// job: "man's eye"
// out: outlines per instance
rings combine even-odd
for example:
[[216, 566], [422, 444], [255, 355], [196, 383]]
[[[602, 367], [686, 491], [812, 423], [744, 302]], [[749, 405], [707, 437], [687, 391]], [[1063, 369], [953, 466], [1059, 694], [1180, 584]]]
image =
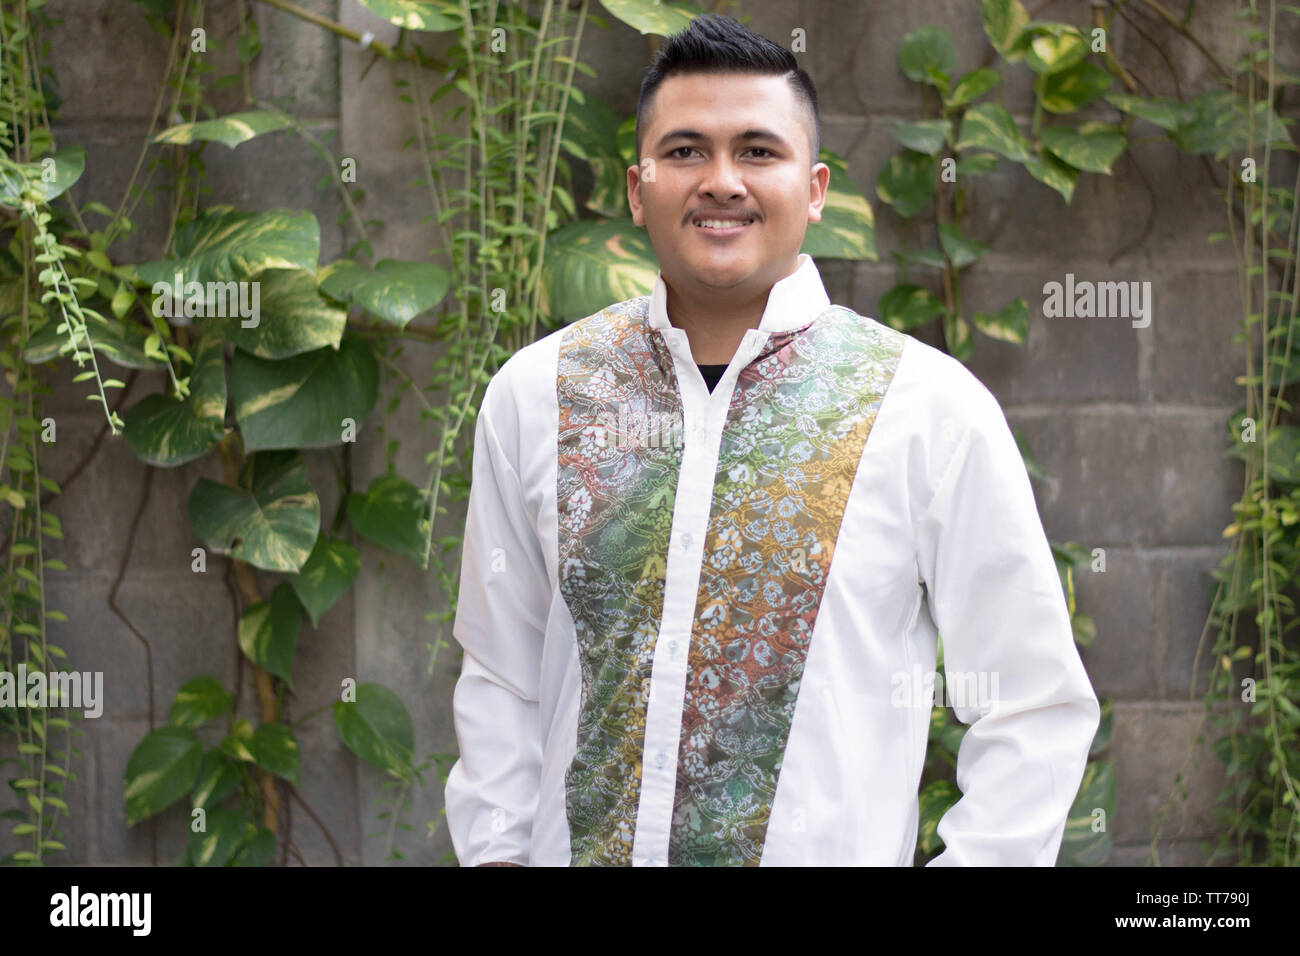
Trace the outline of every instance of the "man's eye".
[[[694, 146], [680, 146], [668, 153], [668, 157], [676, 157], [676, 159], [685, 159], [687, 157], [676, 155], [683, 150], [690, 152], [694, 151]], [[753, 146], [744, 152], [760, 152], [764, 154], [758, 159], [765, 159], [769, 156], [775, 156], [775, 153], [770, 150], [766, 150], [761, 146]]]

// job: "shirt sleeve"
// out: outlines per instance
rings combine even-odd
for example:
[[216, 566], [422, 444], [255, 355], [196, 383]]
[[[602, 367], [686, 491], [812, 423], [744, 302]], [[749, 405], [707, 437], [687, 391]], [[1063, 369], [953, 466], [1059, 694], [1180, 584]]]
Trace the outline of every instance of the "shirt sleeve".
[[[1098, 702], [1078, 654], [1059, 577], [1037, 510], [1025, 465], [997, 400], [977, 379], [966, 410], [969, 424], [960, 432], [931, 502], [917, 525], [918, 562], [944, 650], [945, 690], [960, 721], [970, 726], [959, 747], [956, 780], [962, 796], [939, 821], [937, 832], [946, 847], [928, 866], [1055, 866], [1069, 811], [1078, 791], [1100, 715]], [[959, 687], [988, 689], [982, 700], [960, 699]]]
[[449, 772], [445, 792], [446, 817], [454, 849], [462, 867], [491, 862], [529, 863], [532, 825], [538, 801], [542, 752], [538, 697], [541, 658], [549, 599], [548, 577], [540, 545], [527, 513], [520, 478], [498, 438], [491, 419], [498, 380], [490, 381], [476, 425], [471, 487], [464, 536], [458, 604], [452, 635], [464, 650], [462, 670], [452, 698], [459, 757]]

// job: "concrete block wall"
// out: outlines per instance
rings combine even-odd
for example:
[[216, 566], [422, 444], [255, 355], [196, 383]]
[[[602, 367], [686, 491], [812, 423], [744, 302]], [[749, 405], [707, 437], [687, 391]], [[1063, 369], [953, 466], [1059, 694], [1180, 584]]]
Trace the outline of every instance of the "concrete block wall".
[[[1097, 640], [1083, 655], [1097, 693], [1115, 700], [1114, 758], [1119, 782], [1112, 865], [1143, 864], [1155, 811], [1171, 793], [1200, 713], [1199, 697], [1189, 698], [1193, 657], [1209, 605], [1210, 573], [1226, 550], [1221, 535], [1242, 484], [1239, 464], [1223, 457], [1225, 418], [1244, 398], [1234, 379], [1245, 366], [1240, 348], [1228, 345], [1241, 315], [1232, 249], [1205, 241], [1226, 224], [1206, 163], [1149, 140], [1118, 162], [1114, 177], [1084, 175], [1071, 205], [1006, 161], [972, 187], [966, 233], [990, 242], [990, 251], [965, 277], [966, 311], [995, 309], [1019, 295], [1030, 303], [1030, 336], [1024, 349], [977, 335], [972, 369], [992, 389], [1052, 480], [1033, 485], [1049, 538], [1106, 549], [1107, 571], [1079, 577], [1079, 605], [1097, 621]], [[256, 717], [256, 694], [232, 636], [239, 609], [225, 561], [215, 558], [204, 576], [191, 573], [187, 496], [198, 476], [221, 479], [216, 458], [150, 474], [119, 438], [97, 441], [104, 418], [62, 366], [47, 410], [59, 423], [45, 469], [60, 481], [94, 449], [90, 463], [53, 503], [67, 535], [57, 552], [70, 570], [50, 574], [49, 601], [71, 619], [51, 631], [79, 670], [104, 670], [108, 700], [103, 718], [86, 723], [64, 862], [110, 864], [168, 863], [182, 848], [187, 814], [175, 807], [151, 825], [125, 827], [121, 777], [130, 752], [149, 727], [162, 724], [178, 686], [201, 672], [240, 686], [240, 713]], [[876, 209], [880, 262], [822, 264], [830, 298], [869, 316], [898, 277], [889, 251], [935, 241], [932, 221], [899, 219], [874, 193], [876, 176], [896, 147], [889, 130], [935, 104], [897, 69], [896, 46], [906, 32], [925, 23], [945, 25], [957, 44], [959, 73], [979, 66], [988, 50], [976, 0], [751, 2], [752, 26], [779, 42], [803, 27], [809, 51], [800, 58], [818, 85], [826, 145], [848, 158], [853, 179]], [[354, 45], [252, 0], [264, 48], [252, 71], [253, 95], [285, 104], [339, 155], [357, 159], [363, 217], [385, 220], [373, 235], [377, 256], [424, 257], [435, 244], [418, 152], [402, 145], [414, 133], [414, 108], [397, 100], [394, 80], [411, 80], [412, 67], [379, 62]], [[402, 696], [416, 722], [416, 757], [455, 751], [450, 695], [458, 668], [454, 643], [430, 666], [431, 614], [443, 607], [434, 577], [362, 543], [363, 573], [355, 589], [301, 640], [288, 716], [294, 719], [335, 698], [343, 677], [382, 681]], [[137, 159], [166, 56], [165, 43], [126, 0], [53, 0], [49, 8], [66, 21], [53, 35], [53, 57], [65, 101], [57, 140], [86, 144], [90, 160], [75, 197], [115, 203]], [[303, 804], [290, 807], [295, 863], [383, 864], [382, 777], [342, 748], [326, 713], [303, 730]], [[204, 202], [313, 209], [322, 227], [322, 262], [337, 259], [356, 236], [338, 228], [339, 196], [312, 186], [327, 170], [301, 139], [282, 132], [229, 151], [212, 144], [204, 153], [214, 191]], [[1127, 320], [1044, 318], [1042, 284], [1076, 278], [1152, 281], [1156, 312], [1149, 328], [1133, 329]], [[647, 39], [615, 22], [611, 31], [588, 28], [581, 55], [599, 74], [579, 81], [625, 116], [632, 111], [648, 52]], [[419, 482], [433, 436], [410, 402], [385, 417], [386, 387], [350, 464], [357, 489], [383, 470], [385, 441], [399, 438], [398, 471]], [[1160, 852], [1163, 863], [1199, 863], [1198, 843], [1214, 832], [1211, 809], [1222, 782], [1217, 759], [1202, 749], [1188, 779], [1190, 800], [1175, 805]], [[431, 768], [403, 818], [416, 829], [397, 838], [409, 864], [436, 864], [449, 854], [438, 772]], [[1120, 20], [1110, 40], [1120, 58], [1162, 95], [1175, 94], [1169, 67], [1141, 36]], [[1151, 27], [1172, 58], [1183, 92], [1208, 88], [1213, 69], [1170, 30]], [[166, 227], [165, 208], [140, 205], [137, 234], [117, 251], [119, 262], [157, 257]], [[1198, 7], [1193, 26], [1224, 63], [1233, 61], [1231, 4]], [[297, 0], [303, 6], [388, 42], [398, 33], [348, 0]], [[235, 5], [208, 4], [217, 75], [234, 70]], [[1012, 68], [1005, 103], [1026, 129], [1032, 100], [1027, 70]], [[313, 452], [308, 471], [328, 516], [339, 493], [327, 459]], [[1090, 23], [1090, 3], [1061, 0], [1039, 15]], [[401, 366], [421, 382], [433, 353], [408, 345]], [[123, 407], [166, 384], [156, 372], [139, 374]], [[243, 108], [238, 86], [215, 97], [219, 114]], [[447, 41], [433, 36], [421, 44], [436, 55]], [[916, 335], [938, 346], [937, 328]]]

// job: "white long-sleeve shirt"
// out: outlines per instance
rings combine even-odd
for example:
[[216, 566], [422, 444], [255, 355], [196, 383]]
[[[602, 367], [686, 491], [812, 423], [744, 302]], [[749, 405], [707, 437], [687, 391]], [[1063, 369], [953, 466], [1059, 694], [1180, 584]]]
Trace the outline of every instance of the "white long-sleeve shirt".
[[1065, 600], [1021, 457], [997, 400], [958, 360], [829, 300], [812, 259], [802, 254], [797, 270], [773, 286], [759, 327], [748, 331], [714, 392], [707, 391], [684, 333], [667, 320], [665, 285], [558, 330], [512, 356], [490, 382], [479, 414], [454, 637], [465, 650], [453, 706], [460, 756], [446, 781], [446, 816], [460, 864], [507, 861], [533, 865], [912, 865], [917, 836], [919, 784], [927, 742], [938, 631], [942, 633], [947, 691], [939, 695], [970, 728], [960, 745], [956, 778], [963, 795], [937, 826], [946, 849], [929, 865], [1053, 865], [1099, 719], [1098, 703], [1074, 644]]

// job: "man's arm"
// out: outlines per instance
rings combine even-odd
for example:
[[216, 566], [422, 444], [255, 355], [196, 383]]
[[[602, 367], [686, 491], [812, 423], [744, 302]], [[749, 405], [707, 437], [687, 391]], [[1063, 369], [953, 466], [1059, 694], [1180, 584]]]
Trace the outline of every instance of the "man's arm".
[[944, 651], [945, 687], [956, 699], [958, 683], [989, 689], [994, 707], [981, 715], [981, 701], [956, 701], [956, 717], [970, 726], [959, 748], [956, 779], [963, 796], [941, 819], [936, 830], [947, 848], [927, 866], [995, 865], [1054, 865], [1099, 719], [1099, 706], [1077, 651], [1060, 582], [1021, 455], [996, 399], [981, 385], [969, 401], [970, 425], [959, 435], [932, 500], [917, 526], [919, 563]]
[[532, 825], [537, 804], [542, 753], [538, 705], [540, 666], [550, 594], [545, 562], [525, 505], [519, 476], [495, 430], [492, 414], [510, 415], [509, 406], [503, 404], [497, 377], [489, 384], [476, 425], [472, 481], [464, 537], [458, 605], [453, 635], [464, 649], [463, 664], [453, 697], [454, 720], [460, 756], [448, 775], [445, 800], [448, 825], [455, 852], [462, 865], [528, 865]]

